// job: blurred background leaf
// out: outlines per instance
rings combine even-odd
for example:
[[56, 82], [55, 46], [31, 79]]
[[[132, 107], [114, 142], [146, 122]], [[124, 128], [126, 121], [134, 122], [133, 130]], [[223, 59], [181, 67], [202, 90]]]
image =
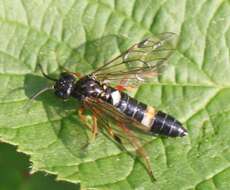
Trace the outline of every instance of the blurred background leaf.
[[58, 182], [54, 180], [55, 176], [49, 175], [44, 174], [46, 173], [39, 172], [33, 175], [30, 175], [30, 164], [27, 156], [21, 153], [16, 152], [16, 148], [14, 146], [3, 143], [0, 143], [0, 166], [1, 170], [0, 175], [0, 190], [38, 190], [42, 189], [46, 190], [47, 189], [64, 190], [68, 189], [69, 190], [75, 190], [79, 189], [79, 186], [65, 182]]

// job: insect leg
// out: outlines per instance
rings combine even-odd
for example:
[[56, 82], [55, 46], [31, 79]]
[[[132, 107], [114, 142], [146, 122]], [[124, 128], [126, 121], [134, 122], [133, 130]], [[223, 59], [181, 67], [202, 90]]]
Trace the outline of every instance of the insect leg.
[[79, 78], [81, 78], [81, 74], [78, 72], [70, 72], [70, 73]]
[[92, 140], [95, 140], [96, 137], [98, 132], [97, 122], [97, 118], [96, 115], [93, 115], [92, 117], [93, 121], [92, 128]]
[[[95, 138], [98, 132], [98, 129], [97, 124], [100, 123], [100, 125], [104, 127], [104, 128], [107, 132], [107, 135], [113, 140], [120, 145], [122, 144], [122, 139], [121, 141], [120, 135], [113, 131], [114, 130], [110, 127], [110, 123], [106, 120], [108, 119], [103, 118], [103, 114], [99, 111], [101, 110], [96, 109], [96, 108], [92, 106], [90, 107], [93, 114], [93, 125], [92, 129], [93, 133], [93, 137]], [[87, 106], [87, 103], [86, 104]]]
[[129, 137], [129, 140], [133, 145], [136, 149], [137, 154], [138, 154], [144, 159], [146, 168], [148, 172], [149, 176], [150, 176], [152, 181], [156, 181], [156, 180], [153, 174], [153, 171], [152, 171], [150, 159], [144, 148], [143, 148], [141, 144], [137, 138], [135, 136], [123, 123], [119, 123], [118, 127], [119, 126], [122, 129], [125, 134], [126, 132], [128, 139]]
[[108, 133], [111, 137], [112, 138], [114, 139], [116, 143], [121, 144], [122, 144], [122, 141], [118, 134], [115, 133], [112, 128], [108, 127], [106, 129]]
[[95, 128], [94, 130], [95, 127], [94, 124], [94, 120], [93, 118], [93, 123], [92, 127], [86, 124], [86, 115], [85, 117], [84, 112], [85, 108], [83, 106], [81, 107], [77, 110], [78, 115], [80, 119], [88, 129], [89, 129], [94, 133]]
[[96, 137], [98, 132], [97, 121], [97, 117], [96, 113], [93, 113], [92, 118], [93, 122], [92, 126], [87, 125], [86, 122], [86, 115], [85, 117], [84, 112], [86, 106], [86, 108], [88, 107], [91, 108], [88, 106], [87, 105], [87, 103], [83, 104], [85, 105], [85, 108], [84, 106], [80, 107], [79, 111], [78, 109], [78, 114], [80, 118], [80, 120], [84, 123], [86, 127], [90, 129], [92, 133], [92, 138], [91, 136], [92, 141], [94, 141]]
[[[85, 110], [83, 106], [81, 106], [77, 111], [78, 116], [79, 116], [81, 121], [85, 123], [86, 121], [86, 116], [84, 114], [84, 110]], [[89, 129], [90, 127], [86, 125]]]

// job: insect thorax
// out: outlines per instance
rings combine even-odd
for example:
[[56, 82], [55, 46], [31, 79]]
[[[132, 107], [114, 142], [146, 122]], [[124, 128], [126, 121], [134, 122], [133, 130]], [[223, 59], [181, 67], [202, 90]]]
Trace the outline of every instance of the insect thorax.
[[103, 99], [107, 96], [108, 98], [110, 94], [108, 90], [107, 91], [108, 87], [104, 84], [101, 84], [101, 83], [94, 79], [89, 76], [85, 76], [87, 77], [82, 78], [75, 84], [75, 88], [73, 94], [72, 92], [72, 96], [78, 99], [82, 100], [86, 98], [87, 97], [101, 98]]

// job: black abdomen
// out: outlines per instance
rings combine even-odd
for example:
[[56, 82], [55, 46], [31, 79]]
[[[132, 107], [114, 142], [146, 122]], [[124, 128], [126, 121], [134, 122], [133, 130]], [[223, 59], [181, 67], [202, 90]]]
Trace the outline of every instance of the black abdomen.
[[120, 96], [120, 101], [116, 104], [114, 104], [114, 105], [119, 111], [132, 118], [139, 122], [141, 122], [143, 120], [145, 111], [146, 111], [147, 105], [144, 104], [129, 96], [125, 93], [121, 92], [119, 92], [121, 97]]
[[183, 128], [181, 123], [171, 116], [167, 114], [160, 111], [158, 111], [155, 116], [155, 117], [151, 130], [151, 132], [158, 134], [167, 136], [174, 137], [180, 136], [181, 137], [187, 135], [187, 133], [186, 129]]
[[141, 124], [146, 127], [141, 129], [151, 133], [156, 134], [173, 137], [177, 137], [179, 136], [181, 137], [187, 135], [187, 131], [183, 128], [181, 123], [171, 116], [167, 114], [160, 111], [155, 111], [155, 109], [140, 102], [139, 102], [135, 99], [127, 95], [126, 93], [114, 90], [111, 94], [111, 98], [109, 103], [110, 103], [116, 107], [119, 111], [123, 113], [127, 116], [132, 118], [137, 121], [141, 123]]

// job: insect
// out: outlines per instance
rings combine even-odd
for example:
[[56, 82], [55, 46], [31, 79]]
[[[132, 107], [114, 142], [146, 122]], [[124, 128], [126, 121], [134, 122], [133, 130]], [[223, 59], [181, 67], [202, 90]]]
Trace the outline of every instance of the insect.
[[[68, 71], [61, 73], [59, 78], [55, 79], [45, 74], [41, 68], [43, 75], [49, 79], [55, 81], [54, 85], [41, 90], [32, 97], [33, 100], [42, 93], [50, 89], [54, 90], [55, 95], [65, 100], [71, 97], [80, 101], [83, 107], [79, 111], [80, 118], [84, 121], [85, 119], [83, 112], [83, 108], [92, 111], [93, 125], [87, 127], [91, 128], [94, 138], [101, 128], [106, 131], [110, 138], [121, 144], [125, 138], [134, 147], [138, 155], [142, 157], [149, 175], [154, 179], [149, 157], [135, 133], [133, 129], [152, 135], [162, 135], [170, 137], [182, 137], [188, 134], [186, 130], [181, 123], [171, 116], [139, 101], [129, 96], [125, 91], [130, 88], [137, 87], [153, 77], [157, 75], [162, 65], [166, 62], [172, 51], [169, 45], [170, 41], [175, 33], [163, 33], [155, 37], [151, 37], [135, 44], [121, 54], [89, 74], [81, 77], [78, 73]], [[115, 123], [115, 127], [110, 125], [111, 121]], [[99, 127], [96, 123], [100, 123]]]

